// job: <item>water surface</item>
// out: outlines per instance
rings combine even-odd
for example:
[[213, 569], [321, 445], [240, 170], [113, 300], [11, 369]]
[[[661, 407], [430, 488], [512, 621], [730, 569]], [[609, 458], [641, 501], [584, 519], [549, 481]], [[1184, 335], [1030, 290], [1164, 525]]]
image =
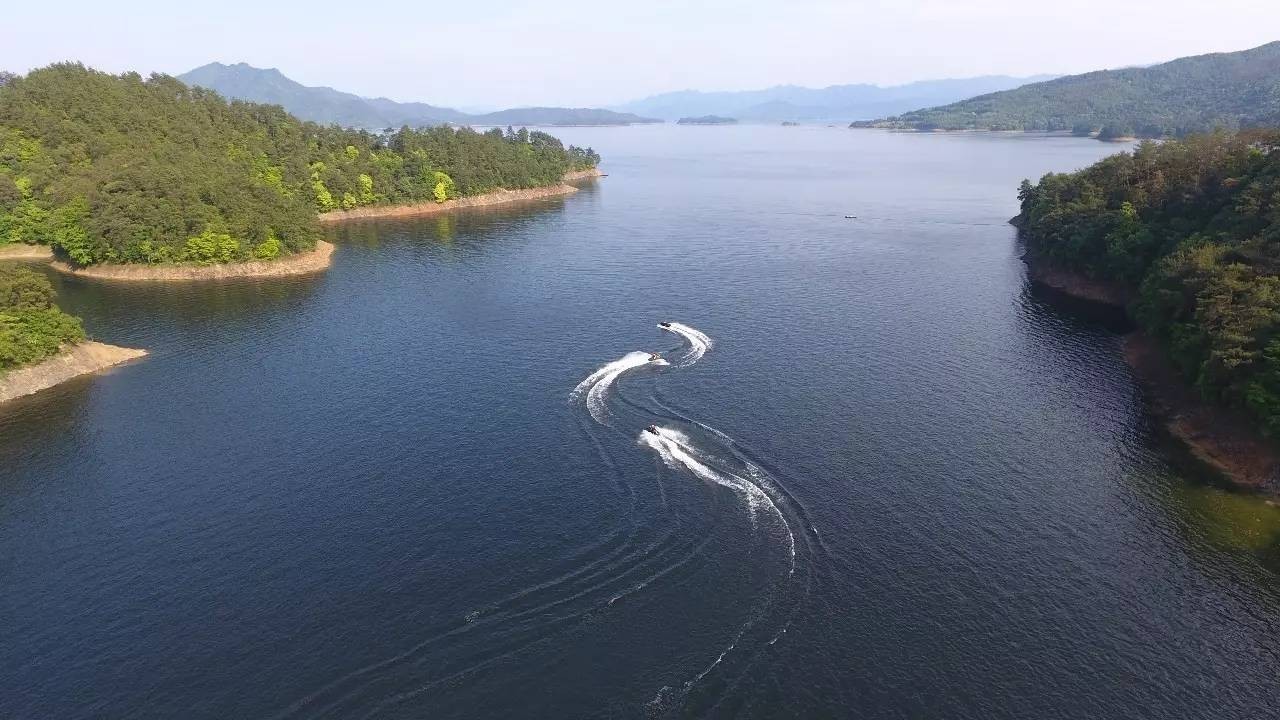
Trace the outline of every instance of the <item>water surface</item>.
[[[1280, 520], [1273, 507], [1198, 484], [1146, 416], [1113, 327], [1029, 289], [1011, 227], [1019, 180], [1087, 165], [1116, 147], [1063, 137], [896, 134], [817, 127], [657, 127], [563, 130], [566, 140], [601, 150], [609, 177], [568, 198], [508, 210], [342, 227], [332, 270], [319, 278], [182, 287], [121, 287], [58, 279], [63, 304], [101, 340], [151, 349], [145, 361], [65, 385], [0, 412], [0, 717], [391, 717], [1268, 717], [1280, 703]], [[707, 333], [713, 345], [693, 360], [688, 341], [655, 325], [669, 319]], [[570, 397], [583, 379], [634, 351], [662, 353], [664, 366], [640, 356]]]

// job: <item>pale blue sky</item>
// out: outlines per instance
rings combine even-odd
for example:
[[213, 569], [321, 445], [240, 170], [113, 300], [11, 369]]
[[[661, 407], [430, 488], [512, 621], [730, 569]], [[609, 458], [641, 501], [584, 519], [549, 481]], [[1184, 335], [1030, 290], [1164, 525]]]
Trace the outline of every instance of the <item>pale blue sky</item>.
[[814, 86], [859, 82], [894, 84], [922, 79], [997, 74], [1066, 73], [1157, 62], [1185, 55], [1242, 49], [1280, 39], [1280, 0], [1074, 0], [1054, 4], [1020, 0], [851, 0], [628, 0], [484, 0], [472, 2], [382, 0], [364, 3], [221, 0], [188, 4], [150, 0], [105, 2], [22, 2], [4, 10], [0, 37], [0, 68], [20, 71], [71, 58], [105, 70], [178, 73], [213, 60], [274, 67], [306, 85], [327, 85], [365, 95], [457, 106], [602, 105], [676, 89], [749, 89], [787, 83]]

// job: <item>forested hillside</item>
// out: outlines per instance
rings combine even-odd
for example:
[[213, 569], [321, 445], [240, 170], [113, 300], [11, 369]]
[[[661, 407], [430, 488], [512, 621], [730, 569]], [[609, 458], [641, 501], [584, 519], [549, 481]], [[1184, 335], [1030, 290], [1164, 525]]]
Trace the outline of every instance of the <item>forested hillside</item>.
[[1020, 194], [1022, 211], [1016, 220], [1033, 258], [1138, 290], [1131, 313], [1161, 344], [1186, 377], [1209, 397], [1250, 412], [1267, 434], [1280, 438], [1280, 130], [1229, 134], [1224, 132], [1161, 143], [1143, 143], [1134, 152], [1115, 155], [1077, 173], [1047, 175], [1034, 185], [1024, 181]]
[[1150, 67], [1100, 71], [1065, 77], [977, 97], [941, 107], [919, 110], [877, 121], [854, 123], [853, 127], [881, 127], [922, 130], [969, 129], [1045, 131], [1072, 131], [1082, 136], [1097, 132], [1102, 139], [1132, 136], [1155, 138], [1224, 129], [1280, 126], [1280, 41], [1246, 51], [1189, 57]]
[[389, 137], [299, 121], [277, 106], [227, 101], [211, 91], [189, 87], [169, 76], [109, 75], [74, 64], [58, 64], [0, 84], [0, 241], [51, 245], [57, 254], [80, 266], [101, 263], [225, 262], [278, 256], [312, 248], [319, 235], [316, 213], [371, 204], [438, 201], [505, 188], [526, 188], [558, 183], [565, 172], [594, 166], [599, 158], [591, 149], [566, 148], [553, 136], [527, 130], [479, 133], [466, 128], [403, 129]]
[[62, 312], [53, 304], [54, 292], [46, 277], [25, 268], [0, 265], [0, 375], [11, 369], [54, 356], [64, 345], [82, 341], [85, 336], [79, 320]]

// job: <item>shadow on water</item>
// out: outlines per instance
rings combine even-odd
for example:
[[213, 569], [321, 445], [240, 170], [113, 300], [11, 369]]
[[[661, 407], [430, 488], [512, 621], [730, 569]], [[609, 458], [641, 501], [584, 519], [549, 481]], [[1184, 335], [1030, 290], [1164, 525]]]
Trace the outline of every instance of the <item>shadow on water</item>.
[[[1142, 389], [1135, 386], [1134, 391], [1140, 403], [1141, 421], [1135, 429], [1141, 437], [1139, 446], [1157, 450], [1164, 469], [1145, 480], [1135, 477], [1130, 480], [1148, 484], [1143, 490], [1158, 499], [1160, 505], [1174, 522], [1188, 554], [1208, 569], [1219, 567], [1218, 559], [1204, 554], [1225, 552], [1250, 558], [1272, 571], [1280, 571], [1280, 504], [1264, 495], [1235, 488], [1224, 478], [1197, 460], [1183, 443], [1171, 435], [1154, 415]], [[1022, 294], [1024, 321], [1052, 326], [1053, 337], [1061, 337], [1063, 332], [1101, 339], [1109, 336], [1119, 344], [1120, 338], [1136, 328], [1120, 308], [1078, 298], [1027, 279]]]
[[[495, 241], [517, 237], [536, 226], [562, 215], [568, 198], [546, 198], [500, 206], [459, 210], [430, 216], [357, 220], [329, 228], [329, 239], [339, 244], [369, 250], [390, 247], [420, 247], [430, 250], [435, 258], [442, 260], [471, 255], [489, 248]], [[572, 197], [579, 198], [596, 193], [594, 184], [588, 184]]]
[[1024, 288], [1024, 296], [1033, 300], [1075, 322], [1098, 327], [1115, 334], [1125, 334], [1136, 329], [1132, 321], [1123, 309], [1102, 303], [1076, 297], [1028, 278]]
[[[91, 335], [99, 325], [110, 325], [113, 333], [130, 331], [135, 327], [143, 328], [158, 323], [172, 323], [173, 328], [184, 323], [249, 318], [257, 316], [277, 316], [303, 308], [324, 279], [324, 274], [289, 278], [274, 278], [187, 283], [112, 283], [69, 277], [50, 270], [49, 276], [58, 294], [58, 303], [64, 310], [82, 318]], [[121, 338], [112, 338], [107, 341], [119, 343]]]

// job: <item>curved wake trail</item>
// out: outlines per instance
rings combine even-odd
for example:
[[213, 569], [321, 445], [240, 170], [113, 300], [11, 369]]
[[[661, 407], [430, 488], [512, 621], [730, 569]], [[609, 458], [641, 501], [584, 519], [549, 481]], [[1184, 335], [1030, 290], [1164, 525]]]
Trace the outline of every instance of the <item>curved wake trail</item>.
[[585, 395], [588, 411], [596, 422], [607, 425], [609, 416], [606, 405], [607, 394], [620, 376], [624, 373], [635, 368], [651, 364], [657, 366], [669, 364], [660, 358], [654, 359], [647, 353], [636, 351], [627, 354], [622, 358], [607, 364], [594, 372], [578, 384], [570, 394], [570, 401], [576, 401]]
[[707, 351], [713, 346], [713, 341], [708, 335], [690, 326], [676, 322], [668, 322], [664, 324], [659, 324], [659, 328], [681, 336], [689, 345], [689, 350], [681, 360], [680, 367], [687, 367], [695, 363], [704, 356]]
[[[767, 489], [771, 487], [768, 473], [754, 463], [738, 454], [730, 438], [714, 428], [696, 423], [726, 442], [735, 456], [745, 467], [745, 472], [728, 471], [714, 456], [699, 449], [685, 433], [669, 427], [653, 426], [657, 433], [647, 430], [641, 431], [638, 441], [656, 451], [665, 464], [673, 470], [687, 472], [698, 478], [732, 490], [746, 501], [753, 528], [758, 528], [757, 512], [764, 509], [776, 517], [781, 529], [785, 532], [789, 564], [786, 576], [781, 582], [789, 587], [795, 578], [797, 563], [797, 541], [791, 521]], [[675, 711], [677, 705], [684, 705], [684, 713], [689, 711], [688, 701], [690, 693], [731, 655], [743, 651], [740, 645], [773, 611], [770, 607], [784, 613], [785, 619], [771, 631], [761, 647], [754, 649], [746, 648], [748, 665], [765, 647], [772, 646], [789, 629], [795, 610], [794, 601], [789, 612], [779, 605], [776, 597], [739, 628], [730, 641], [709, 664], [684, 683], [680, 690], [664, 686], [650, 704], [650, 710], [665, 715]]]
[[[459, 624], [434, 634], [397, 655], [372, 663], [320, 688], [287, 708], [281, 715], [350, 716], [364, 708], [372, 716], [514, 656], [663, 579], [681, 573], [712, 541], [711, 534], [694, 544], [680, 540], [690, 532], [707, 534], [703, 525], [683, 526], [674, 506], [667, 506], [664, 473], [657, 473], [661, 507], [676, 524], [653, 534], [647, 523], [636, 524], [648, 502], [646, 493], [637, 493], [612, 460], [597, 425], [628, 439], [631, 435], [624, 427], [639, 418], [674, 414], [684, 429], [652, 426], [656, 432], [641, 431], [638, 441], [653, 450], [670, 470], [728, 489], [743, 501], [756, 540], [788, 552], [789, 567], [784, 576], [776, 564], [777, 584], [762, 604], [758, 604], [718, 654], [678, 688], [664, 686], [648, 707], [661, 713], [710, 711], [726, 698], [724, 685], [702, 682], [714, 672], [733, 687], [746, 678], [750, 666], [788, 630], [799, 602], [797, 581], [807, 587], [812, 572], [806, 516], [792, 507], [789, 495], [774, 484], [769, 473], [744, 455], [728, 435], [666, 407], [651, 386], [647, 402], [633, 403], [617, 384], [624, 374], [649, 365], [688, 367], [699, 361], [714, 345], [710, 336], [686, 324], [670, 322], [658, 327], [681, 337], [686, 346], [672, 363], [646, 352], [631, 352], [593, 371], [569, 392], [569, 402], [584, 404], [593, 423], [582, 417], [582, 427], [616, 477], [622, 496], [631, 499], [631, 527], [592, 547], [587, 556], [603, 551], [584, 565], [515, 592], [503, 599], [467, 613]], [[467, 635], [467, 652], [451, 659], [434, 660], [430, 649], [457, 641]], [[802, 572], [797, 574], [797, 550], [804, 550]], [[409, 679], [427, 669], [431, 680]], [[792, 527], [802, 528], [798, 539]]]
[[[795, 572], [796, 541], [787, 518], [766, 491], [754, 481], [736, 474], [710, 467], [708, 458], [692, 446], [690, 438], [677, 430], [656, 426], [657, 434], [644, 430], [639, 437], [642, 442], [657, 451], [667, 465], [674, 470], [683, 469], [703, 479], [730, 489], [744, 497], [754, 526], [757, 512], [764, 507], [776, 515], [787, 535], [790, 564], [789, 575]], [[751, 473], [762, 472], [756, 465], [749, 465]]]

